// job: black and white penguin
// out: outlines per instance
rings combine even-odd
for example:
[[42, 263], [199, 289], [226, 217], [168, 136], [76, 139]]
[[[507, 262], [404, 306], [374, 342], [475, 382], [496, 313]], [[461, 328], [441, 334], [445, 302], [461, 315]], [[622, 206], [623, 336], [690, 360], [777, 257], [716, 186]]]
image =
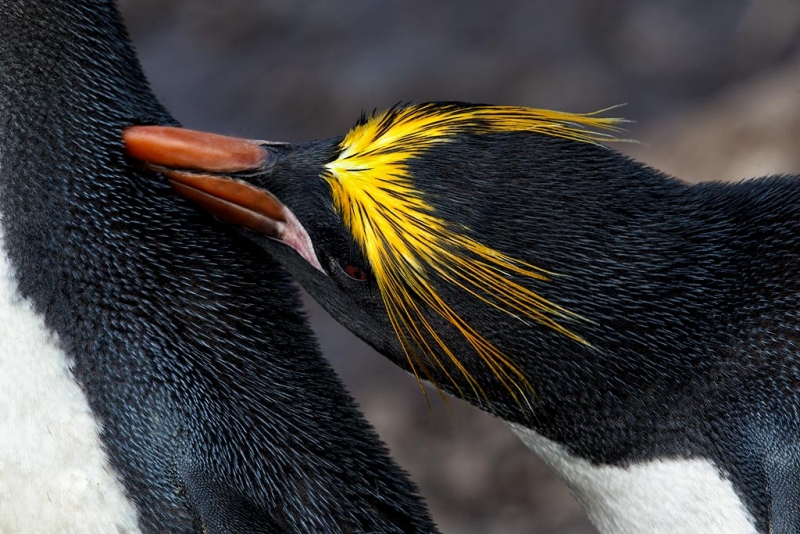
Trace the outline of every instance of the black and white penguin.
[[523, 108], [452, 103], [402, 105], [360, 120], [344, 137], [293, 145], [239, 140], [177, 129], [134, 127], [125, 133], [127, 152], [167, 175], [174, 188], [222, 218], [251, 229], [244, 232], [267, 248], [334, 317], [397, 364], [507, 421], [569, 486], [599, 530], [608, 533], [783, 533], [800, 531], [800, 359], [798, 355], [800, 280], [800, 177], [769, 177], [733, 185], [718, 183], [688, 185], [602, 146], [620, 122], [602, 117]]
[[0, 0], [0, 533], [295, 533], [436, 532], [414, 485], [396, 465], [320, 353], [287, 276], [263, 252], [195, 211], [190, 204], [127, 163], [119, 136], [130, 123], [176, 124], [151, 94], [112, 1]]

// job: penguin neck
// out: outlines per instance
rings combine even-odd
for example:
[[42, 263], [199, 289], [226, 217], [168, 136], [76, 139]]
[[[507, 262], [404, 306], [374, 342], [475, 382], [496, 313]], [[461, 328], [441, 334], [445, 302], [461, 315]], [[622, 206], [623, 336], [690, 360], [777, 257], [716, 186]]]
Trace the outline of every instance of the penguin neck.
[[[33, 416], [24, 420], [35, 432], [20, 434], [14, 420], [0, 416], [0, 434], [16, 438], [0, 442], [0, 531], [18, 532], [93, 531], [153, 532], [435, 530], [412, 485], [398, 469], [318, 351], [289, 280], [262, 251], [176, 197], [169, 187], [125, 160], [120, 135], [129, 124], [176, 124], [151, 94], [112, 2], [64, 2], [0, 0], [0, 254], [0, 414], [7, 404], [1, 396], [11, 392], [11, 414], [48, 413], [57, 421]], [[5, 312], [24, 319], [38, 339], [19, 339], [17, 323], [7, 321]], [[8, 463], [24, 475], [36, 468], [37, 476], [5, 477]], [[15, 402], [28, 398], [40, 399], [38, 413]], [[42, 365], [61, 390], [42, 379]], [[66, 437], [55, 455], [47, 445]], [[87, 440], [92, 456], [73, 442]], [[6, 339], [17, 341], [13, 352], [6, 351]], [[358, 469], [338, 470], [340, 464], [356, 465]]]
[[[102, 122], [112, 120], [126, 91], [148, 94], [112, 3], [0, 1], [3, 22], [0, 28], [0, 333], [4, 345], [0, 361], [0, 404], [10, 412], [0, 419], [0, 433], [6, 436], [0, 449], [0, 495], [0, 531], [55, 531], [65, 529], [138, 532], [138, 507], [129, 497], [100, 433], [104, 421], [97, 382], [103, 380], [95, 365], [106, 365], [91, 355], [110, 338], [96, 320], [100, 306], [79, 311], [87, 302], [69, 296], [81, 293], [92, 273], [91, 265], [112, 264], [106, 253], [107, 220], [100, 199], [111, 191], [109, 185], [116, 177], [107, 147], [114, 142], [102, 136]], [[86, 396], [86, 380], [75, 380], [94, 368], [93, 396]], [[87, 180], [94, 176], [107, 178], [106, 184], [93, 184]], [[114, 411], [120, 405], [106, 398], [105, 410]], [[165, 116], [159, 107], [151, 106], [152, 116]]]
[[[542, 429], [563, 443], [581, 443], [582, 420], [606, 418], [624, 426], [634, 423], [637, 414], [669, 426], [687, 418], [699, 426], [695, 429], [681, 424], [675, 437], [697, 431], [690, 439], [701, 443], [710, 414], [694, 413], [697, 398], [721, 398], [743, 386], [740, 374], [730, 372], [730, 365], [747, 367], [754, 348], [746, 340], [753, 321], [749, 310], [775, 309], [780, 315], [799, 283], [782, 268], [797, 260], [794, 244], [800, 234], [800, 182], [797, 177], [777, 177], [736, 184], [685, 184], [607, 149], [586, 145], [574, 147], [557, 162], [551, 154], [561, 154], [565, 141], [546, 139], [536, 152], [550, 157], [533, 157], [528, 166], [542, 176], [516, 186], [530, 202], [515, 205], [517, 219], [525, 222], [519, 233], [497, 230], [487, 241], [503, 244], [501, 250], [557, 274], [535, 287], [544, 297], [582, 317], [565, 323], [588, 342], [583, 345], [538, 325], [519, 327], [516, 337], [503, 332], [494, 339], [524, 339], [504, 350], [526, 366], [524, 372], [531, 378], [542, 412], [522, 424], [549, 421]], [[787, 330], [769, 350], [786, 351], [779, 340], [794, 338]], [[747, 400], [757, 406], [767, 402], [766, 397], [755, 393]], [[786, 322], [777, 319], [769, 327], [772, 332]], [[560, 431], [571, 426], [579, 432]]]
[[[464, 382], [459, 384], [463, 396], [512, 422], [534, 425], [572, 413], [572, 407], [606, 403], [622, 412], [629, 408], [624, 401], [656, 386], [671, 396], [674, 385], [693, 381], [699, 366], [708, 363], [703, 349], [718, 340], [713, 317], [725, 300], [729, 265], [724, 216], [695, 189], [602, 147], [531, 134], [479, 136], [461, 143], [441, 143], [409, 168], [437, 212], [456, 227], [471, 229], [471, 237], [505, 254], [551, 273], [546, 280], [512, 278], [548, 301], [574, 314], [557, 319], [560, 325], [586, 342], [581, 342], [543, 324], [491, 309], [477, 298], [468, 298], [450, 283], [436, 286], [445, 301], [457, 303], [459, 313], [517, 366], [533, 385], [533, 411], [509, 392], [454, 329], [440, 325], [441, 334], [490, 397], [488, 404]], [[398, 363], [406, 359], [401, 350], [391, 351]], [[438, 382], [448, 388], [448, 376], [435, 376]], [[428, 165], [426, 161], [470, 163]], [[465, 155], [463, 145], [477, 153]]]
[[[51, 2], [28, 0], [2, 0], [3, 24], [0, 30], [0, 83], [0, 138], [4, 168], [4, 187], [14, 187], [12, 176], [26, 182], [24, 195], [8, 195], [7, 202], [23, 197], [28, 204], [19, 208], [30, 218], [49, 222], [54, 230], [62, 229], [64, 218], [74, 215], [69, 208], [84, 206], [116, 187], [123, 187], [112, 168], [122, 168], [117, 139], [102, 134], [121, 128], [135, 119], [171, 120], [150, 92], [113, 2]], [[108, 181], [92, 180], [88, 177], [105, 177]], [[102, 208], [113, 203], [93, 202]], [[36, 224], [32, 230], [43, 231]]]
[[[172, 121], [152, 96], [132, 49], [113, 2], [51, 2], [27, 0], [3, 0], [0, 4], [4, 19], [0, 32], [0, 164], [4, 170], [1, 179], [8, 246], [14, 250], [24, 243], [28, 253], [42, 263], [37, 273], [20, 272], [21, 292], [27, 297], [33, 289], [26, 285], [30, 279], [55, 288], [65, 288], [64, 267], [92, 261], [90, 253], [99, 254], [114, 241], [113, 228], [130, 208], [128, 201], [136, 198], [135, 183], [118, 170], [126, 167], [115, 138], [108, 134], [137, 118]], [[126, 202], [115, 202], [114, 194], [128, 197]], [[47, 283], [41, 277], [53, 277]]]
[[536, 207], [520, 215], [531, 222], [525, 233], [525, 240], [516, 250], [526, 250], [524, 260], [555, 274], [535, 288], [546, 298], [576, 315], [562, 323], [586, 342], [582, 343], [537, 325], [526, 331], [528, 372], [546, 406], [548, 397], [560, 406], [549, 405], [558, 412], [570, 411], [564, 402], [586, 403], [593, 400], [627, 411], [631, 408], [624, 399], [638, 399], [646, 391], [664, 401], [692, 383], [717, 356], [707, 353], [721, 342], [715, 319], [726, 312], [731, 261], [725, 243], [729, 229], [720, 221], [725, 217], [707, 204], [694, 188], [599, 147], [585, 147], [587, 158], [573, 157], [568, 175], [550, 169], [547, 183], [528, 192], [528, 198], [536, 198]]
[[[691, 531], [738, 532], [766, 531], [775, 511], [796, 496], [796, 483], [782, 489], [773, 458], [776, 445], [796, 440], [797, 416], [793, 405], [796, 373], [778, 363], [794, 357], [794, 308], [800, 283], [788, 266], [800, 262], [800, 180], [796, 177], [778, 177], [736, 184], [685, 184], [607, 149], [538, 137], [526, 153], [520, 145], [511, 164], [489, 150], [483, 161], [487, 168], [500, 168], [507, 179], [502, 192], [486, 190], [479, 179], [459, 183], [476, 198], [493, 198], [490, 209], [476, 216], [488, 218], [506, 205], [513, 208], [514, 228], [461, 220], [466, 227], [486, 229], [481, 238], [501, 251], [556, 274], [535, 288], [542, 296], [582, 317], [565, 323], [588, 342], [584, 345], [537, 324], [516, 324], [500, 314], [475, 315], [500, 349], [524, 370], [535, 391], [533, 411], [515, 405], [495, 382], [490, 389], [495, 398], [490, 409], [514, 424], [525, 441], [559, 471], [607, 529], [637, 516], [625, 514], [626, 504], [666, 503], [652, 519], [665, 518], [678, 500], [687, 505], [703, 497], [693, 490], [704, 485], [715, 493], [717, 516], [710, 507], [685, 516]], [[634, 487], [649, 479], [652, 493], [636, 501]], [[682, 487], [680, 479], [697, 481], [699, 485]], [[713, 516], [737, 518], [714, 523]]]
[[[562, 324], [587, 341], [583, 344], [533, 321], [521, 321], [476, 302], [468, 302], [458, 288], [438, 287], [443, 298], [459, 303], [459, 312], [522, 371], [532, 384], [531, 407], [517, 401], [455, 333], [446, 340], [487, 394], [488, 402], [462, 382], [457, 391], [445, 376], [435, 376], [440, 385], [512, 423], [518, 435], [562, 476], [603, 532], [664, 532], [678, 530], [721, 533], [767, 531], [770, 503], [781, 495], [765, 489], [774, 474], [760, 464], [769, 457], [770, 445], [763, 432], [765, 421], [747, 414], [769, 414], [757, 393], [741, 404], [731, 400], [754, 388], [742, 379], [749, 353], [732, 351], [744, 296], [741, 271], [753, 259], [744, 235], [754, 236], [760, 222], [746, 222], [766, 195], [767, 186], [687, 185], [605, 148], [534, 135], [508, 135], [440, 145], [411, 166], [411, 173], [439, 212], [459, 227], [473, 229], [476, 239], [508, 255], [555, 274], [546, 281], [525, 283], [543, 297], [577, 315]], [[783, 179], [786, 199], [755, 210], [786, 215], [787, 206], [797, 199], [797, 180]], [[402, 351], [390, 352], [398, 363], [405, 364]], [[438, 325], [440, 335], [448, 335], [448, 325]], [[478, 155], [463, 154], [466, 145]]]

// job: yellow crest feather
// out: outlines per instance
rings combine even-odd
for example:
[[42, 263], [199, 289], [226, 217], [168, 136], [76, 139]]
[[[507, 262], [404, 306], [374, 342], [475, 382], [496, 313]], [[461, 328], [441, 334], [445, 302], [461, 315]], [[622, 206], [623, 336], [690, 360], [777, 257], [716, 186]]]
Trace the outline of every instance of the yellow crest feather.
[[562, 324], [565, 319], [583, 319], [510, 279], [508, 273], [538, 281], [547, 281], [553, 274], [500, 252], [469, 237], [468, 229], [459, 227], [439, 217], [423, 193], [414, 187], [406, 163], [438, 143], [449, 142], [457, 133], [534, 132], [581, 142], [596, 143], [615, 139], [604, 131], [618, 131], [621, 119], [597, 117], [598, 113], [574, 114], [517, 107], [430, 103], [396, 108], [361, 121], [343, 138], [337, 158], [327, 164], [325, 177], [331, 188], [335, 208], [370, 263], [390, 321], [418, 380], [417, 364], [428, 379], [432, 378], [425, 363], [432, 360], [461, 392], [455, 380], [436, 355], [437, 347], [465, 379], [475, 394], [486, 398], [480, 385], [425, 318], [420, 303], [445, 319], [464, 336], [488, 368], [520, 403], [531, 389], [528, 380], [513, 362], [462, 318], [439, 294], [430, 281], [432, 274], [483, 302], [520, 320], [531, 319], [583, 344], [588, 342]]

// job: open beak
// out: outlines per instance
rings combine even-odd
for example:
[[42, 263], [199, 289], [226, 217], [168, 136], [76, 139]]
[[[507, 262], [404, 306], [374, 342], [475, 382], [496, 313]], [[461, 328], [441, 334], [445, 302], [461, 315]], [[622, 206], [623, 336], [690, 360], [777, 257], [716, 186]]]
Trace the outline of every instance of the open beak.
[[269, 192], [229, 175], [260, 170], [269, 160], [272, 154], [264, 147], [268, 142], [247, 140], [180, 128], [160, 126], [133, 126], [124, 130], [122, 136], [127, 155], [144, 163], [151, 169], [164, 174], [175, 191], [221, 219], [277, 239], [292, 247], [314, 267], [324, 272], [314, 252], [312, 243], [306, 231], [291, 211]]

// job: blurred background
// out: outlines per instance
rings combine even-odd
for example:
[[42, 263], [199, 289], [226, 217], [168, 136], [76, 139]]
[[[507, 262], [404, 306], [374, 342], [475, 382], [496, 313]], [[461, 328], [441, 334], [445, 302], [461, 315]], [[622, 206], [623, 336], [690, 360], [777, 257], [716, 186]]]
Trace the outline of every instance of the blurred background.
[[[350, 0], [231, 0], [122, 0], [121, 7], [145, 70], [158, 97], [185, 126], [246, 137], [295, 142], [343, 134], [363, 112], [410, 100], [460, 100], [585, 112], [624, 103], [628, 104], [612, 113], [631, 119], [629, 135], [642, 143], [616, 147], [641, 160], [687, 180], [716, 179], [734, 180], [773, 173], [800, 172], [800, 3], [796, 0], [618, 0], [610, 3], [591, 0], [461, 0], [457, 2]], [[322, 347], [395, 456], [419, 484], [442, 531], [449, 534], [496, 533], [590, 533], [594, 531], [565, 489], [502, 423], [456, 400], [441, 401], [431, 392], [431, 412], [412, 377], [393, 366], [339, 326], [308, 299], [307, 304]]]

